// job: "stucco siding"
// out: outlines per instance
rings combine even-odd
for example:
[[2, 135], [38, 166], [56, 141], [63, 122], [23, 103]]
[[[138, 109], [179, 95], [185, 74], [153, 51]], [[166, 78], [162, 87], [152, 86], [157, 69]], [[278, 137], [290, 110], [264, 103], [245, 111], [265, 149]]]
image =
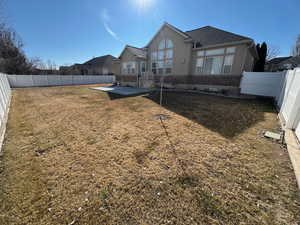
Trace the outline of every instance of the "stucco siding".
[[[120, 67], [120, 71], [121, 75], [133, 75], [137, 75], [138, 68], [137, 57], [133, 54], [127, 49], [125, 49], [121, 57]], [[126, 73], [126, 74], [123, 73], [123, 63], [125, 62], [136, 62], [135, 72], [133, 74], [132, 72], [129, 74]]]
[[254, 58], [251, 54], [248, 48], [247, 51], [246, 49], [247, 54], [243, 70], [244, 73], [244, 71], [247, 72], [252, 72], [253, 70], [254, 62]]
[[157, 51], [158, 50], [158, 46], [161, 40], [166, 39], [170, 39], [173, 43], [173, 62], [172, 75], [188, 75], [190, 68], [189, 62], [190, 62], [191, 51], [192, 47], [192, 43], [188, 43], [184, 41], [184, 37], [183, 37], [179, 34], [173, 30], [166, 26], [160, 30], [160, 31], [154, 38], [148, 47], [148, 67], [151, 71], [151, 52]]

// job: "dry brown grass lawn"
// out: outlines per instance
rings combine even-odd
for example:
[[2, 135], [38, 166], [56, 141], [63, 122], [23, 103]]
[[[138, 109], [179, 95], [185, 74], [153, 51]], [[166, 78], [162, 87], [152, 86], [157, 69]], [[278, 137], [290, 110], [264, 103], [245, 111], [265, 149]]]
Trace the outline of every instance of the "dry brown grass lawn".
[[[287, 153], [280, 145], [262, 137], [264, 130], [278, 131], [279, 127], [276, 114], [270, 104], [258, 101], [236, 100], [210, 96], [175, 93], [167, 93], [164, 109], [159, 107], [156, 95], [121, 98], [98, 91], [88, 89], [88, 86], [59, 87], [20, 89], [13, 90], [13, 97], [3, 155], [0, 159], [0, 225], [22, 224], [26, 225], [111, 224], [151, 225], [156, 224], [264, 224], [277, 225], [282, 224], [295, 225], [300, 222], [300, 197], [296, 185], [294, 174]], [[160, 113], [167, 114], [171, 118], [162, 122], [153, 116]]]

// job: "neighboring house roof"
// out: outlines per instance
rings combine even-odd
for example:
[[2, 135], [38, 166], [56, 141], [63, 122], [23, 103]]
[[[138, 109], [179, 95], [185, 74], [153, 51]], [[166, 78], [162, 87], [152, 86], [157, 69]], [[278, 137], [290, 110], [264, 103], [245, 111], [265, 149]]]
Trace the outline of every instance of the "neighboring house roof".
[[288, 57], [281, 57], [275, 58], [267, 62], [267, 64], [290, 64], [295, 66], [300, 65], [300, 56], [296, 56], [294, 57], [290, 56]]
[[284, 70], [293, 69], [297, 67], [300, 67], [300, 56], [294, 56], [296, 57], [290, 56], [288, 57], [280, 57], [274, 58], [266, 63], [266, 69], [272, 71], [280, 71]]
[[294, 56], [296, 57], [292, 57], [290, 58], [285, 60], [284, 63], [289, 63], [295, 66], [299, 66], [300, 64], [300, 56]]
[[139, 48], [132, 46], [126, 45], [119, 57], [120, 58], [126, 49], [130, 51], [134, 56], [141, 58], [146, 58], [147, 54], [147, 52], [145, 48]]
[[292, 57], [293, 56], [288, 56], [290, 57], [280, 57], [274, 58], [267, 62], [267, 64], [278, 64]]
[[109, 63], [116, 59], [117, 58], [111, 55], [104, 55], [106, 56], [102, 56], [94, 58], [82, 64], [83, 65], [85, 65], [95, 67], [102, 67], [108, 63]]
[[192, 38], [194, 42], [198, 42], [200, 45], [200, 47], [202, 47], [221, 44], [226, 43], [244, 41], [253, 41], [251, 38], [239, 35], [229, 32], [210, 26], [207, 26], [193, 30], [184, 32], [187, 34]]

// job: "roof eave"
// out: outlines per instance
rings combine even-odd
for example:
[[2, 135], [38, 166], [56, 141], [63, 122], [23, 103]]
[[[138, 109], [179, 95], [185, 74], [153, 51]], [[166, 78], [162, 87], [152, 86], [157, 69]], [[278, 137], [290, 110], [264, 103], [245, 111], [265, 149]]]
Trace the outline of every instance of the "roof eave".
[[253, 43], [253, 40], [249, 39], [250, 40], [245, 40], [232, 42], [228, 42], [212, 45], [208, 45], [201, 47], [192, 49], [194, 50], [198, 50], [210, 48], [222, 47], [223, 46], [233, 45], [246, 44]]

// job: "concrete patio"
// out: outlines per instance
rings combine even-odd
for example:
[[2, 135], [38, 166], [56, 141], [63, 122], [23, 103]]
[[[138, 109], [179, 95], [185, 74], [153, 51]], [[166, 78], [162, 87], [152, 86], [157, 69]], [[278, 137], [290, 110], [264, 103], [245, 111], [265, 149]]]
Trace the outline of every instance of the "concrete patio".
[[108, 87], [95, 87], [90, 89], [98, 90], [115, 94], [123, 95], [126, 96], [135, 95], [148, 93], [152, 91], [152, 89], [144, 88], [135, 88], [131, 87], [117, 86], [112, 86]]

